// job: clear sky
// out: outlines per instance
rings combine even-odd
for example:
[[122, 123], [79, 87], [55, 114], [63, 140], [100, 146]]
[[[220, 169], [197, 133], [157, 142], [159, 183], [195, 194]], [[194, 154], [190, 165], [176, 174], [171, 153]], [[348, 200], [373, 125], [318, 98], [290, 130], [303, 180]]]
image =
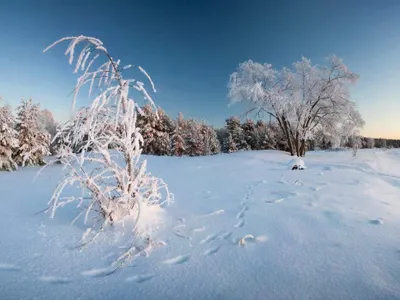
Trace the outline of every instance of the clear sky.
[[53, 112], [58, 119], [65, 118], [69, 111], [72, 98], [68, 95], [74, 86], [76, 78], [62, 53], [62, 47], [46, 54], [42, 53], [43, 48], [55, 40], [64, 36], [84, 34], [100, 38], [114, 57], [121, 58], [124, 64], [140, 64], [151, 74], [158, 90], [154, 100], [172, 116], [176, 116], [180, 110], [187, 117], [201, 118], [216, 126], [222, 126], [227, 116], [244, 114], [241, 106], [228, 107], [227, 84], [229, 77], [239, 63], [250, 58], [259, 62], [269, 62], [278, 68], [289, 65], [304, 55], [319, 64], [328, 54], [335, 54], [343, 58], [350, 69], [359, 74], [360, 79], [352, 94], [366, 122], [364, 132], [366, 136], [400, 138], [400, 1], [371, 0], [323, 1], [253, 1], [249, 0], [179, 1], [169, 0], [123, 1], [82, 0], [78, 1], [0, 0], [0, 94], [7, 102], [15, 107], [21, 97], [31, 97]]

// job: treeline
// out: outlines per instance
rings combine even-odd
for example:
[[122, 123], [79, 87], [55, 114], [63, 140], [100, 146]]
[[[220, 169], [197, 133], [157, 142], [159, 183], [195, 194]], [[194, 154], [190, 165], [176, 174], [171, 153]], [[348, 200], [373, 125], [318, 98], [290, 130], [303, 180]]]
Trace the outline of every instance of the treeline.
[[149, 105], [142, 108], [144, 113], [139, 115], [137, 125], [141, 130], [144, 142], [143, 147], [143, 153], [155, 155], [193, 156], [210, 155], [220, 153], [221, 149], [220, 143], [217, 137], [216, 131], [210, 126], [201, 121], [200, 122], [190, 118], [185, 120], [181, 112], [176, 120], [172, 120], [160, 107], [155, 113]]
[[[180, 113], [176, 119], [171, 119], [160, 107], [156, 112], [148, 105], [141, 108], [141, 112], [138, 116], [137, 125], [140, 129], [143, 139], [142, 149], [144, 154], [163, 156], [200, 156], [249, 150], [266, 150], [271, 149], [289, 151], [287, 140], [276, 121], [265, 122], [261, 120], [255, 121], [248, 119], [242, 122], [239, 117], [229, 117], [224, 127], [216, 129], [202, 121], [198, 121], [191, 118], [187, 119]], [[17, 109], [17, 117], [14, 118], [11, 108], [7, 106], [0, 106], [0, 170], [14, 170], [19, 166], [44, 164], [43, 155], [55, 155], [67, 144], [73, 147], [72, 152], [81, 152], [80, 146], [70, 143], [72, 132], [64, 132], [50, 144], [52, 139], [55, 135], [57, 124], [49, 110], [40, 110], [39, 104], [33, 104], [31, 100], [22, 100]], [[376, 139], [356, 136], [350, 137], [343, 137], [331, 136], [320, 131], [315, 133], [312, 139], [308, 139], [306, 143], [306, 150], [325, 150], [343, 148], [400, 148], [400, 140], [388, 139]], [[76, 122], [80, 120], [71, 120]]]
[[[174, 121], [160, 108], [156, 113], [148, 106], [143, 108], [144, 115], [139, 117], [138, 126], [141, 130], [144, 140], [143, 153], [155, 155], [193, 156], [210, 155], [220, 153], [230, 153], [238, 151], [255, 150], [267, 150], [272, 149], [284, 151], [289, 151], [287, 140], [276, 121], [265, 122], [261, 120], [255, 121], [248, 119], [242, 122], [238, 117], [230, 117], [226, 119], [225, 127], [216, 129], [202, 122], [191, 119], [185, 119], [181, 113]], [[331, 136], [319, 130], [312, 138], [307, 140], [306, 150], [324, 150], [344, 148], [400, 148], [400, 140], [377, 139], [359, 136], [343, 137]]]

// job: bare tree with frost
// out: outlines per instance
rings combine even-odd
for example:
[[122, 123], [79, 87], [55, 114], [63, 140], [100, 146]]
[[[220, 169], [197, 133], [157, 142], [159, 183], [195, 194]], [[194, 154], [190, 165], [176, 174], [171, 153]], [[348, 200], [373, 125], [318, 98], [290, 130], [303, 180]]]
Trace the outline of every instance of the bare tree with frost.
[[39, 111], [38, 118], [38, 124], [39, 128], [42, 132], [47, 133], [53, 138], [55, 136], [56, 132], [57, 124], [55, 120], [54, 119], [53, 115], [48, 109], [44, 109], [44, 110]]
[[[66, 170], [64, 179], [58, 184], [50, 201], [48, 211], [53, 218], [57, 209], [69, 203], [74, 203], [83, 209], [74, 220], [82, 216], [87, 223], [90, 213], [101, 217], [82, 238], [82, 247], [97, 238], [107, 226], [132, 220], [133, 245], [115, 262], [122, 263], [148, 251], [155, 243], [148, 234], [146, 220], [141, 218], [142, 213], [152, 207], [159, 207], [173, 200], [164, 181], [146, 172], [146, 161], [140, 159], [142, 150], [143, 139], [137, 124], [137, 113], [143, 113], [138, 104], [129, 94], [132, 89], [137, 92], [155, 109], [154, 103], [143, 82], [133, 79], [124, 79], [121, 74], [132, 65], [124, 66], [112, 57], [99, 39], [85, 36], [62, 38], [46, 48], [44, 52], [65, 41], [70, 42], [65, 52], [69, 57], [69, 63], [75, 65], [74, 73], [81, 72], [76, 85], [72, 105], [74, 109], [79, 91], [88, 84], [89, 97], [93, 99], [90, 106], [79, 110], [74, 122], [68, 124], [69, 137], [64, 140], [67, 144], [59, 155]], [[81, 196], [63, 196], [63, 190], [68, 185], [82, 186], [85, 193]], [[137, 67], [149, 81], [154, 92], [155, 88], [151, 79], [144, 69]], [[73, 153], [70, 149], [78, 145], [80, 153]], [[59, 127], [58, 135], [63, 135], [63, 127]], [[98, 94], [92, 97], [97, 87]], [[79, 54], [75, 54], [81, 46]], [[114, 150], [110, 151], [111, 145]]]
[[298, 62], [294, 63], [292, 69], [286, 68], [277, 71], [269, 64], [260, 64], [250, 60], [240, 64], [236, 72], [232, 73], [228, 86], [232, 103], [246, 101], [251, 103], [251, 111], [264, 112], [276, 119], [286, 138], [291, 155], [304, 156], [306, 149], [306, 142], [313, 137], [314, 133], [322, 127], [343, 122], [351, 112], [355, 110], [355, 106], [350, 97], [349, 86], [357, 81], [358, 75], [348, 70], [339, 57], [332, 56], [327, 59], [327, 64], [323, 66], [313, 65], [309, 59], [305, 58]]
[[365, 138], [365, 144], [364, 146], [363, 144], [364, 148], [368, 148], [371, 149], [375, 147], [375, 140], [372, 138]]
[[324, 134], [331, 137], [330, 140], [333, 148], [339, 148], [347, 146], [353, 148], [354, 145], [358, 143], [358, 142], [353, 145], [352, 140], [356, 140], [360, 135], [360, 130], [364, 125], [365, 123], [360, 114], [354, 107], [348, 110], [348, 111], [343, 113], [342, 117], [339, 121], [335, 115], [332, 119], [328, 117], [320, 128], [321, 128]]
[[11, 110], [10, 106], [6, 105], [0, 107], [0, 171], [13, 171], [17, 169], [17, 165], [13, 158], [13, 153], [18, 146], [18, 137], [17, 133], [15, 129], [15, 120]]

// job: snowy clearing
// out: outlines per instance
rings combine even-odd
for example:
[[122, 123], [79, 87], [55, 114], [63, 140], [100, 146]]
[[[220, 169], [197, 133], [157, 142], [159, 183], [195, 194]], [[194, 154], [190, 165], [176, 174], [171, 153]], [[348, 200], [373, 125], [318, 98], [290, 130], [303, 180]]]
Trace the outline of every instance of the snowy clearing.
[[26, 168], [10, 173], [0, 173], [1, 208], [0, 213], [0, 299], [400, 299], [400, 150], [360, 150], [355, 158], [350, 151], [328, 152], [308, 152], [304, 160], [307, 170], [291, 171], [287, 169], [291, 157], [284, 153], [275, 151], [257, 151], [202, 157], [147, 157], [149, 172], [164, 179], [175, 196], [175, 204], [165, 208], [167, 216], [155, 237], [166, 246], [154, 250], [147, 256], [140, 256], [131, 264], [110, 275], [110, 264], [124, 251], [124, 247], [118, 247], [124, 240], [129, 248], [129, 236], [122, 230], [111, 229], [82, 251], [74, 248], [87, 228], [82, 222], [69, 225], [78, 208], [69, 205], [59, 211], [55, 219], [49, 219], [48, 215], [36, 213], [44, 209], [62, 175], [61, 165], [47, 167], [33, 183], [38, 168]]

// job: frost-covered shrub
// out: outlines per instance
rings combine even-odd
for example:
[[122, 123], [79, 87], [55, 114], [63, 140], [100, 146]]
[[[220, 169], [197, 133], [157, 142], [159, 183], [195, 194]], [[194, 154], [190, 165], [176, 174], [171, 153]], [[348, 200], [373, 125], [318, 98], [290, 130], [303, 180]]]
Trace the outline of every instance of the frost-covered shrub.
[[[113, 59], [99, 39], [83, 36], [61, 38], [43, 51], [45, 51], [64, 41], [70, 42], [65, 54], [69, 56], [69, 64], [75, 63], [74, 73], [81, 72], [75, 90], [73, 109], [80, 89], [89, 84], [89, 98], [93, 93], [94, 89], [98, 88], [98, 94], [92, 100], [90, 106], [79, 110], [73, 120], [59, 127], [56, 139], [62, 137], [63, 146], [58, 155], [65, 167], [65, 178], [58, 184], [50, 201], [48, 211], [53, 218], [57, 209], [69, 203], [75, 203], [83, 209], [76, 218], [83, 217], [86, 224], [90, 215], [94, 214], [100, 217], [101, 222], [93, 223], [89, 234], [85, 234], [82, 239], [82, 246], [95, 239], [108, 225], [116, 225], [123, 221], [131, 224], [134, 241], [131, 246], [120, 258], [118, 262], [123, 262], [142, 251], [146, 251], [154, 244], [147, 231], [140, 230], [147, 227], [148, 218], [141, 218], [141, 212], [152, 210], [172, 201], [172, 196], [169, 192], [166, 184], [160, 179], [146, 172], [147, 161], [141, 159], [143, 140], [140, 129], [137, 124], [138, 112], [145, 114], [130, 96], [131, 89], [139, 93], [155, 109], [154, 103], [143, 82], [133, 79], [124, 79], [122, 75], [123, 71], [131, 68], [131, 65], [122, 66], [119, 60]], [[83, 188], [83, 196], [64, 196], [64, 189], [68, 184]], [[146, 72], [139, 66], [138, 68], [149, 81], [155, 93], [154, 84]], [[80, 154], [74, 153], [74, 147]], [[116, 149], [111, 152], [109, 148]]]

